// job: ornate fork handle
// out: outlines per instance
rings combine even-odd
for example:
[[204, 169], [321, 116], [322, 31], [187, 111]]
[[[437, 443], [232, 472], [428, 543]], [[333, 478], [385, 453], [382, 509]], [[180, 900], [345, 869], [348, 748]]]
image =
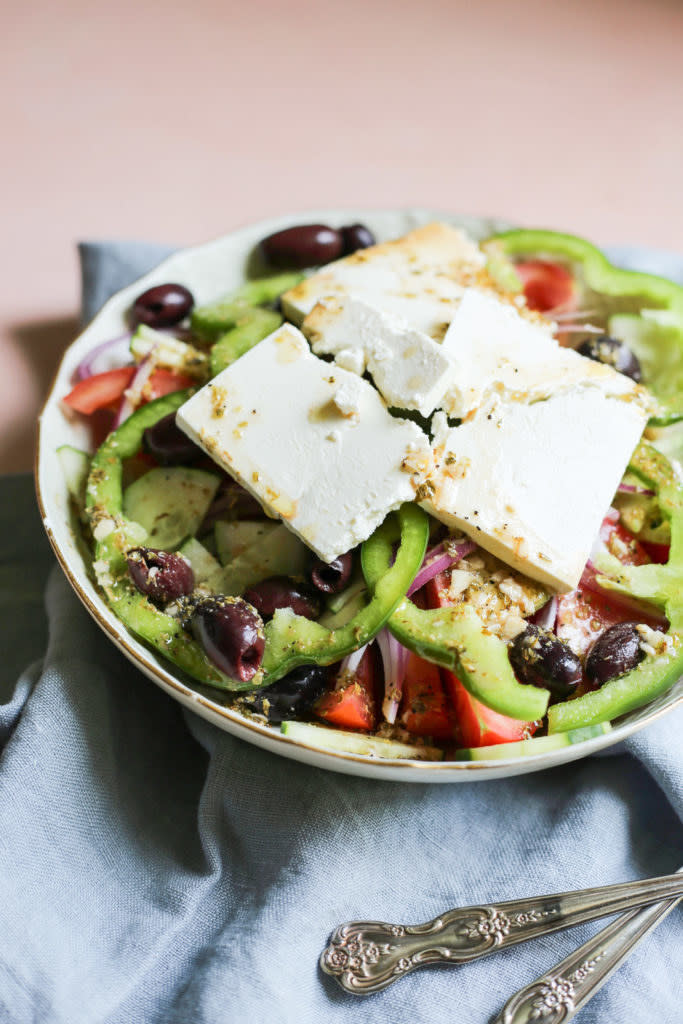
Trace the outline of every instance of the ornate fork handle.
[[623, 915], [581, 946], [549, 972], [513, 995], [492, 1024], [562, 1024], [570, 1019], [580, 1010], [619, 967], [636, 945], [666, 917], [680, 901], [680, 897]]
[[361, 995], [379, 991], [414, 969], [434, 963], [463, 963], [535, 937], [583, 922], [683, 894], [683, 878], [679, 873], [659, 878], [493, 904], [453, 909], [428, 922], [413, 926], [363, 921], [349, 922], [336, 929], [320, 959], [320, 967], [349, 992]]

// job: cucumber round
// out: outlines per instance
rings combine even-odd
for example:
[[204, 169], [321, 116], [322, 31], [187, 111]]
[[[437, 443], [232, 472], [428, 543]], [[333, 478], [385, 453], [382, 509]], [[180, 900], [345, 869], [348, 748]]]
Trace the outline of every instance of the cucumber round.
[[455, 759], [474, 761], [503, 760], [510, 758], [531, 756], [563, 748], [608, 733], [612, 728], [610, 722], [604, 722], [597, 725], [589, 726], [561, 733], [532, 738], [526, 740], [472, 748], [464, 748], [456, 751]]
[[125, 516], [144, 527], [148, 535], [148, 547], [174, 551], [186, 537], [194, 536], [206, 514], [219, 484], [219, 476], [202, 470], [182, 467], [159, 467], [151, 470], [139, 478], [126, 489], [123, 495], [123, 511]]

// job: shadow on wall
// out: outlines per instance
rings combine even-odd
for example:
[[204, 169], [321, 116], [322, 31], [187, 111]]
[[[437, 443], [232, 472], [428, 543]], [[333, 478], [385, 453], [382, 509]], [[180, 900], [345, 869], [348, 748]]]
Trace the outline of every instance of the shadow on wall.
[[15, 360], [24, 364], [33, 384], [31, 400], [18, 416], [13, 418], [8, 428], [0, 438], [0, 473], [23, 472], [31, 467], [35, 445], [36, 422], [39, 412], [64, 351], [82, 329], [77, 316], [62, 316], [33, 322], [23, 322], [9, 326], [10, 342], [14, 349]]

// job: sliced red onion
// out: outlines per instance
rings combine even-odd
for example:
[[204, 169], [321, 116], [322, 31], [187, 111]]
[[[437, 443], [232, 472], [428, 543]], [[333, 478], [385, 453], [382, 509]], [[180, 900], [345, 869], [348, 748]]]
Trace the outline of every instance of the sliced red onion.
[[616, 490], [621, 493], [631, 493], [651, 497], [656, 494], [653, 490], [640, 486], [627, 484], [622, 482]]
[[387, 628], [383, 628], [376, 637], [383, 663], [385, 692], [382, 709], [385, 720], [390, 724], [395, 724], [401, 700], [406, 667], [409, 651], [399, 643]]
[[347, 674], [354, 674], [357, 670], [364, 655], [370, 643], [364, 645], [344, 658], [341, 663], [338, 677], [342, 678]]
[[529, 621], [543, 629], [555, 631], [558, 608], [558, 600], [556, 596], [552, 596], [535, 614], [530, 617]]
[[154, 358], [154, 348], [142, 361], [138, 366], [129, 388], [125, 391], [114, 422], [114, 429], [118, 428], [135, 410], [140, 403], [144, 387], [154, 370], [156, 365]]
[[609, 575], [599, 571], [590, 559], [586, 565], [577, 589], [584, 589], [600, 595], [609, 601], [613, 606], [622, 608], [632, 614], [637, 621], [646, 623], [655, 628], [667, 629], [669, 624], [667, 618], [659, 609], [649, 605], [645, 607], [639, 600], [623, 593], [600, 586], [597, 577]]
[[409, 597], [437, 575], [449, 568], [475, 549], [476, 545], [472, 541], [466, 540], [456, 544], [447, 540], [427, 551], [421, 567], [407, 592]]
[[82, 380], [99, 373], [125, 365], [131, 362], [129, 345], [131, 336], [130, 331], [122, 335], [104, 342], [95, 347], [79, 364], [76, 370], [76, 379]]

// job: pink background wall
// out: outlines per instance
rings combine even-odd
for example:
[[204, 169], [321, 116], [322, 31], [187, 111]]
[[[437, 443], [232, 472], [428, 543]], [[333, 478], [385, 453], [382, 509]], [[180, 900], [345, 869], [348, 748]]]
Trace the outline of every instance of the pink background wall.
[[0, 471], [30, 468], [34, 418], [60, 352], [75, 333], [79, 290], [74, 242], [82, 238], [150, 238], [176, 244], [196, 243], [253, 218], [320, 205], [431, 205], [573, 230], [603, 242], [636, 241], [673, 249], [683, 245], [683, 4], [677, 0], [431, 0], [317, 0], [188, 0], [98, 2], [94, 0], [25, 0], [4, 18], [0, 87], [4, 148], [1, 222], [5, 239], [0, 308]]

